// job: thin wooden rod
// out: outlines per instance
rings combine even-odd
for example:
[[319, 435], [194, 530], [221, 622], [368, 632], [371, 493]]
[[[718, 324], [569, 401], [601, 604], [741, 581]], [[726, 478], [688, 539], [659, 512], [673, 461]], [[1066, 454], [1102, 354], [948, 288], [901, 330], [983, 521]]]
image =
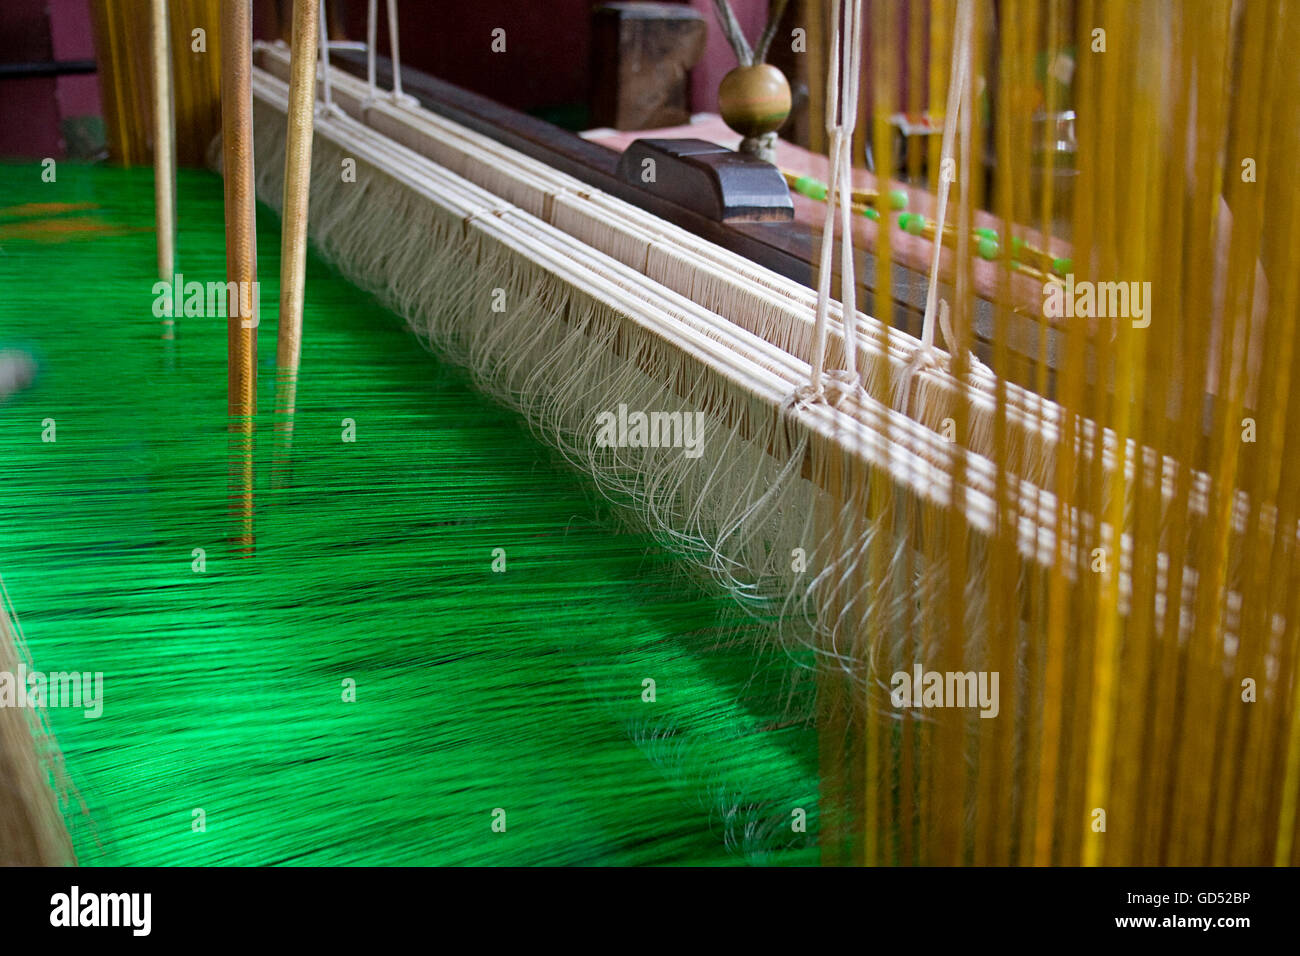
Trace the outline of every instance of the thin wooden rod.
[[[169, 38], [169, 18], [166, 0], [151, 0], [151, 26], [153, 79], [154, 161], [157, 259], [159, 279], [170, 283], [174, 275], [175, 237], [175, 169], [176, 159], [172, 67]], [[164, 322], [164, 337], [171, 338], [174, 333], [174, 320], [168, 317]]]
[[251, 62], [251, 3], [247, 0], [222, 0], [222, 113], [227, 280], [232, 283], [228, 313], [229, 378], [228, 409], [232, 416], [253, 416], [256, 411], [256, 339], [258, 311], [254, 284], [256, 277], [255, 204], [253, 164]]
[[[277, 347], [277, 415], [293, 416], [296, 397], [296, 381], [301, 353], [309, 197], [314, 111], [316, 59], [319, 25], [318, 7], [315, 0], [295, 0], [293, 10], [290, 87], [289, 92], [281, 246], [280, 302]], [[277, 424], [291, 432], [291, 422], [285, 419]]]
[[[59, 777], [50, 778], [52, 769], [42, 755], [43, 733], [35, 737], [25, 707], [0, 707], [0, 789], [0, 866], [68, 866], [76, 862], [67, 828], [59, 811], [56, 794], [50, 783], [61, 784]], [[15, 674], [26, 653], [17, 616], [10, 617], [11, 603], [3, 580], [0, 576], [0, 672]]]
[[244, 552], [251, 553], [253, 546], [253, 448], [256, 393], [257, 329], [259, 310], [256, 280], [255, 191], [253, 161], [251, 0], [223, 0], [221, 25], [223, 158], [228, 295], [228, 411], [231, 431], [230, 490], [232, 509], [240, 524], [238, 538]]

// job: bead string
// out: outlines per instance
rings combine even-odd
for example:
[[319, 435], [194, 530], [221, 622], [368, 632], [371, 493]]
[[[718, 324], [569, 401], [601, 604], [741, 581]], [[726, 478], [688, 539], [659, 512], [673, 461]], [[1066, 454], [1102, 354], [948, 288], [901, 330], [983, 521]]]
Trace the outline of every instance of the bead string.
[[[1012, 236], [1011, 268], [1046, 279], [1050, 275], [1064, 277], [1073, 269], [1070, 257], [1058, 257], [1018, 237]], [[933, 241], [936, 233], [935, 223], [921, 214], [906, 211], [909, 201], [907, 192], [894, 188], [887, 193], [890, 210], [897, 213], [897, 227], [910, 234], [923, 237]], [[826, 201], [829, 186], [817, 178], [782, 169], [782, 173], [789, 186], [801, 195], [816, 201]], [[853, 189], [851, 205], [854, 211], [877, 223], [881, 222], [881, 192], [871, 189]], [[985, 260], [998, 261], [1001, 249], [1001, 238], [997, 230], [987, 227], [977, 227], [972, 230], [978, 255]], [[955, 245], [956, 227], [944, 226], [944, 243], [950, 247]]]

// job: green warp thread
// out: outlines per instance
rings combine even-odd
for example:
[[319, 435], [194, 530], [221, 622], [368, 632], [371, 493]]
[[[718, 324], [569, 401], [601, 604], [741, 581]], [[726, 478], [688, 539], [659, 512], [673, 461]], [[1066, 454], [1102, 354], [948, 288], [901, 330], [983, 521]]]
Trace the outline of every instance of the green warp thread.
[[[41, 367], [34, 385], [0, 404], [0, 567], [37, 670], [103, 673], [102, 716], [90, 720], [74, 707], [47, 710], [74, 790], [65, 794], [64, 813], [81, 863], [130, 865], [683, 864], [816, 862], [816, 743], [806, 718], [810, 683], [786, 657], [761, 649], [761, 623], [739, 619], [727, 599], [701, 588], [645, 534], [632, 530], [512, 414], [475, 392], [466, 374], [423, 352], [399, 321], [311, 256], [290, 485], [272, 489], [275, 312], [278, 300], [279, 221], [259, 209], [260, 334], [255, 557], [237, 556], [229, 504], [225, 319], [179, 316], [177, 340], [165, 343], [153, 307], [152, 173], [59, 164], [56, 183], [43, 182], [39, 165], [0, 166], [0, 347], [29, 350]], [[210, 173], [180, 171], [177, 270], [201, 283], [224, 279], [221, 181]], [[95, 203], [98, 208], [33, 214], [19, 203]], [[504, 549], [505, 572], [491, 570], [496, 548]], [[806, 834], [791, 824], [805, 811]]]

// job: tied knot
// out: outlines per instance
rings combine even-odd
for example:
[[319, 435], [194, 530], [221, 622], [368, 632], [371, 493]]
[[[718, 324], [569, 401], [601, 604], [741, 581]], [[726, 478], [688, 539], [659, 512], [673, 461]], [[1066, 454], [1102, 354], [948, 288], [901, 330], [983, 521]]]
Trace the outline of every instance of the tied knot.
[[865, 396], [866, 392], [859, 376], [844, 370], [835, 370], [822, 373], [818, 380], [795, 388], [783, 404], [792, 410], [801, 410], [820, 403], [838, 409], [849, 396]]

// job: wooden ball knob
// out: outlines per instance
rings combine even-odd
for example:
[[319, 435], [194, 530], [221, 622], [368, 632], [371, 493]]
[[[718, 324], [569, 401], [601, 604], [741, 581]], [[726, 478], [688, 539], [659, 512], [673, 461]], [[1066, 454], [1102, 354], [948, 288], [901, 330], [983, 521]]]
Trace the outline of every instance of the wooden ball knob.
[[780, 70], [768, 63], [744, 67], [738, 67], [726, 74], [720, 86], [718, 95], [720, 112], [728, 127], [745, 137], [757, 137], [776, 130], [783, 125], [790, 113], [792, 102], [790, 86]]

